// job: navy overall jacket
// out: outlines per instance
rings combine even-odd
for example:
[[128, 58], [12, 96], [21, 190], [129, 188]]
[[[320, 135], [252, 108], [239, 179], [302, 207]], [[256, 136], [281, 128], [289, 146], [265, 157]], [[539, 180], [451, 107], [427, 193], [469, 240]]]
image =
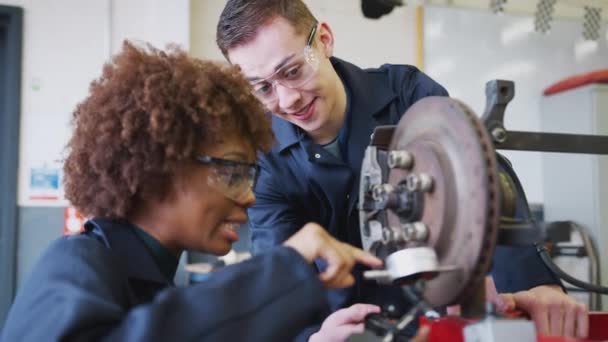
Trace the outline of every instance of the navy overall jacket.
[[166, 279], [143, 242], [133, 231], [134, 227], [127, 223], [96, 219], [86, 224], [86, 232], [75, 236], [60, 238], [51, 245], [34, 268], [30, 277], [19, 290], [0, 335], [0, 341], [175, 341], [289, 341], [327, 307], [326, 299], [317, 295], [325, 291], [314, 269], [294, 249], [279, 247], [239, 264], [227, 267], [215, 273], [207, 281], [187, 287], [172, 287], [172, 279]]

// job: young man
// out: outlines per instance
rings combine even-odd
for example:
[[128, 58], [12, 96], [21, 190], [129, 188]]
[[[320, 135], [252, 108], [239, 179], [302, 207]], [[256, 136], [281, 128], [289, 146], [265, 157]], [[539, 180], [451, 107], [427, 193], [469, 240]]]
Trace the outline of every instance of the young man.
[[[252, 85], [255, 94], [273, 114], [273, 128], [279, 144], [260, 160], [262, 169], [256, 188], [257, 203], [249, 210], [253, 252], [258, 253], [282, 242], [306, 222], [315, 221], [326, 227], [333, 236], [356, 246], [361, 246], [358, 217], [356, 207], [361, 161], [373, 130], [377, 125], [396, 124], [404, 112], [416, 101], [427, 96], [449, 96], [444, 88], [414, 67], [405, 65], [384, 65], [377, 69], [364, 70], [333, 56], [334, 37], [328, 23], [318, 22], [301, 0], [229, 0], [222, 13], [217, 28], [217, 44], [230, 63], [238, 65]], [[498, 248], [493, 271], [498, 291], [515, 293], [499, 297], [505, 307], [522, 309], [532, 316], [541, 335], [587, 336], [587, 310], [563, 293], [556, 278], [545, 267], [531, 245], [524, 248]], [[355, 270], [357, 284], [351, 288], [331, 292], [328, 297], [333, 310], [358, 302], [381, 304], [400, 302], [394, 299], [402, 294], [384, 288], [380, 291], [374, 283], [361, 281], [361, 270]], [[320, 328], [313, 325], [301, 334], [303, 340]]]

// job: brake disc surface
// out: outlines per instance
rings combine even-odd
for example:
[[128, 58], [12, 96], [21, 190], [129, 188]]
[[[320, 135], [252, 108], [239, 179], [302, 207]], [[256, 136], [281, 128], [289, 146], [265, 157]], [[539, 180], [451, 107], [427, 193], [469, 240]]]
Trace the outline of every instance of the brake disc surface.
[[[388, 183], [394, 186], [405, 183], [409, 174], [427, 174], [433, 178], [432, 190], [423, 194], [423, 205], [419, 220], [427, 226], [429, 238], [422, 244], [435, 248], [440, 266], [456, 266], [460, 270], [442, 273], [428, 282], [423, 295], [432, 306], [439, 306], [457, 303], [474, 294], [476, 284], [483, 279], [490, 268], [497, 235], [499, 218], [499, 182], [495, 153], [491, 141], [483, 124], [468, 106], [457, 100], [445, 97], [427, 97], [414, 104], [404, 115], [392, 136], [388, 151], [403, 150], [412, 153], [414, 162], [410, 169], [393, 168], [389, 170]], [[406, 223], [394, 210], [386, 211], [389, 226], [397, 227]], [[421, 242], [407, 242], [406, 247], [420, 246]]]

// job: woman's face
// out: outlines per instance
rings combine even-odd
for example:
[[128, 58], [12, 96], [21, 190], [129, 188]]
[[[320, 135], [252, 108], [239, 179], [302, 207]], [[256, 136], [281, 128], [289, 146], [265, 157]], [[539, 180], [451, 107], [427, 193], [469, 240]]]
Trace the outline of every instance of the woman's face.
[[[249, 180], [252, 173], [250, 167], [243, 163], [254, 163], [255, 153], [251, 146], [238, 135], [226, 138], [212, 147], [200, 150], [200, 155], [207, 157], [200, 161], [194, 160], [183, 173], [177, 176], [174, 194], [171, 199], [170, 212], [172, 218], [170, 243], [181, 250], [186, 249], [219, 255], [223, 255], [229, 252], [233, 243], [239, 239], [236, 228], [247, 221], [246, 209], [254, 204], [255, 198], [250, 185]], [[230, 163], [234, 161], [241, 163]]]

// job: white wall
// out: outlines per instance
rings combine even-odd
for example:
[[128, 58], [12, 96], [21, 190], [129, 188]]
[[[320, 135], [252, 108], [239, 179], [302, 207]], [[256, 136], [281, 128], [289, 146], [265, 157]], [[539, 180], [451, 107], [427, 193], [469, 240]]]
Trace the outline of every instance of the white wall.
[[[608, 284], [608, 155], [596, 155], [545, 153], [542, 158], [543, 170], [543, 185], [545, 200], [545, 217], [551, 221], [571, 220], [585, 228], [594, 239], [599, 253], [601, 272], [601, 284]], [[608, 135], [608, 85], [588, 85], [543, 98], [541, 105], [541, 127], [546, 130], [563, 133]], [[561, 265], [567, 272], [583, 279], [587, 279], [588, 270], [579, 258], [563, 258]], [[604, 299], [604, 310], [608, 309], [608, 302]]]
[[[69, 135], [69, 123], [70, 115], [77, 102], [85, 96], [89, 82], [99, 73], [104, 60], [108, 54], [105, 36], [106, 19], [103, 14], [107, 13], [108, 7], [105, 1], [90, 2], [84, 5], [79, 0], [45, 1], [9, 1], [8, 4], [24, 7], [24, 20], [21, 129], [20, 137], [19, 188], [19, 205], [29, 203], [29, 169], [45, 167], [57, 170], [60, 166], [61, 153]], [[48, 201], [34, 201], [42, 204]], [[49, 189], [45, 194], [51, 194]]]
[[190, 21], [191, 25], [190, 30], [190, 50], [191, 54], [199, 58], [210, 59], [223, 62], [225, 59], [216, 45], [215, 39], [216, 31], [216, 26], [220, 15], [226, 0], [191, 0], [191, 8]]
[[[70, 134], [69, 123], [74, 106], [86, 96], [89, 83], [101, 74], [101, 67], [111, 54], [118, 51], [124, 37], [150, 42], [160, 48], [173, 41], [188, 49], [189, 37], [189, 0], [164, 1], [160, 0], [96, 0], [92, 1], [66, 0], [10, 0], [1, 3], [24, 7], [24, 24], [22, 110], [19, 173], [19, 205], [52, 206], [62, 206], [66, 204], [60, 190], [45, 189], [33, 190], [30, 183], [30, 170], [44, 168], [54, 171], [61, 169], [62, 152]], [[59, 195], [59, 200], [35, 200], [30, 197], [36, 195]]]
[[[167, 43], [176, 43], [188, 49], [189, 37], [189, 0], [84, 0], [0, 0], [3, 4], [24, 7], [24, 34], [19, 174], [19, 220], [17, 250], [17, 283], [21, 284], [42, 252], [52, 240], [61, 235], [63, 222], [63, 208], [45, 208], [68, 205], [63, 199], [61, 189], [54, 191], [48, 189], [32, 190], [30, 185], [30, 169], [45, 167], [51, 171], [61, 170], [62, 151], [71, 134], [70, 119], [76, 104], [87, 95], [90, 82], [101, 74], [102, 64], [108, 60], [111, 54], [119, 51], [122, 40], [126, 38], [149, 42], [158, 47], [164, 48]], [[33, 194], [59, 195], [59, 200], [34, 200], [29, 197]], [[185, 276], [180, 267], [176, 280], [179, 285], [185, 283]], [[184, 263], [185, 257], [179, 262]]]
[[[398, 7], [389, 14], [382, 17], [378, 20], [364, 18], [360, 6], [360, 0], [305, 0], [311, 11], [319, 20], [328, 22], [335, 36], [335, 55], [363, 67], [372, 67], [387, 63], [415, 64], [415, 12], [413, 7]], [[216, 25], [226, 0], [191, 0], [192, 12], [191, 51], [194, 56], [218, 60], [224, 60], [215, 42]]]
[[112, 52], [118, 52], [124, 39], [132, 39], [144, 41], [160, 48], [165, 48], [168, 43], [176, 44], [185, 49], [189, 49], [190, 33], [190, 0], [109, 0], [112, 4]]
[[[500, 78], [515, 81], [515, 97], [508, 106], [505, 118], [505, 126], [511, 130], [539, 131], [540, 104], [543, 89], [560, 79], [590, 70], [608, 67], [608, 43], [602, 38], [596, 51], [586, 54], [574, 48], [581, 42], [582, 22], [570, 20], [557, 20], [553, 22], [553, 30], [547, 35], [532, 33], [533, 18], [508, 15], [495, 15], [487, 11], [466, 10], [441, 7], [427, 6], [425, 13], [425, 59], [427, 73], [444, 85], [453, 97], [461, 99], [481, 115], [485, 107], [485, 84], [489, 79]], [[504, 152], [513, 163], [526, 191], [530, 202], [543, 202], [543, 196], [540, 152]]]
[[413, 6], [396, 7], [390, 14], [383, 16], [379, 19], [368, 19], [363, 16], [360, 5], [360, 0], [307, 0], [306, 2], [319, 20], [328, 22], [334, 33], [335, 39], [335, 55], [362, 67], [376, 67], [384, 63], [407, 64], [415, 64], [416, 60], [415, 41], [415, 10]]

